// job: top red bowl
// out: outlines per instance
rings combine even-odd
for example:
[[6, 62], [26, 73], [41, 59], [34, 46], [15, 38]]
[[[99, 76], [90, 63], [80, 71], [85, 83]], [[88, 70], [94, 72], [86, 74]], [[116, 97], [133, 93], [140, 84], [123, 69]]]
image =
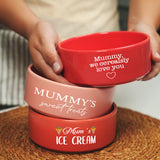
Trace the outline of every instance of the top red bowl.
[[78, 37], [71, 38], [63, 41], [58, 45], [58, 50], [62, 60], [64, 67], [64, 75], [67, 80], [73, 83], [86, 85], [97, 86], [107, 86], [120, 84], [125, 83], [139, 79], [146, 75], [150, 71], [151, 67], [151, 59], [150, 40], [149, 36], [143, 33], [136, 32], [122, 31], [115, 31], [117, 32], [96, 33]]

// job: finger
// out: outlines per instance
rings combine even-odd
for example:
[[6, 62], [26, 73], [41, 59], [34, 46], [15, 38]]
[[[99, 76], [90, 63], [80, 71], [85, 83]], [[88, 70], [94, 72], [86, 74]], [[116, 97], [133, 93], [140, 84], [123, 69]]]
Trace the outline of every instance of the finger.
[[154, 63], [152, 66], [151, 72], [150, 72], [143, 78], [141, 79], [144, 81], [149, 80], [158, 75], [160, 71], [160, 63]]
[[151, 45], [152, 55], [152, 60], [155, 62], [160, 62], [160, 39], [159, 35], [155, 32], [153, 33], [151, 33], [150, 36]]
[[44, 60], [41, 54], [38, 50], [34, 49], [32, 49], [32, 55], [31, 53], [32, 57], [33, 63], [36, 69], [42, 73], [45, 77], [51, 80], [55, 80], [54, 81], [66, 84], [73, 85], [72, 83], [68, 82], [65, 78], [60, 75], [57, 75], [53, 70]]
[[[155, 53], [152, 49], [152, 60], [155, 62], [160, 62], [160, 52], [155, 51]], [[157, 50], [158, 50], [158, 49], [157, 48]]]
[[[155, 45], [150, 46], [152, 47], [152, 60], [155, 62], [160, 62], [160, 49], [159, 51], [158, 47], [154, 47]], [[159, 43], [159, 45], [160, 45], [160, 44]]]

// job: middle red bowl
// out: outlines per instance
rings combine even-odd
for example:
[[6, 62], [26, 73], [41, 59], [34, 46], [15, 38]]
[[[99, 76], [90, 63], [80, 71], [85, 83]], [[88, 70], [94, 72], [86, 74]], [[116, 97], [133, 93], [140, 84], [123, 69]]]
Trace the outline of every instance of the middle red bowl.
[[34, 109], [39, 112], [53, 117], [57, 117], [73, 119], [85, 119], [97, 117], [105, 114], [109, 112], [113, 103], [114, 87], [104, 88], [97, 88], [83, 87], [67, 85], [49, 80], [39, 75], [39, 74], [31, 64], [28, 69], [26, 81], [25, 98], [26, 102]]

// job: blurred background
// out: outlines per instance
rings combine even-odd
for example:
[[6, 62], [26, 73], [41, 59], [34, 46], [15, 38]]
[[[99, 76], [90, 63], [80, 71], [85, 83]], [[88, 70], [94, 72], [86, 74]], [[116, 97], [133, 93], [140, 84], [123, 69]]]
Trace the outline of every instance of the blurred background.
[[118, 5], [119, 17], [119, 21], [121, 30], [127, 30], [127, 26], [128, 16], [128, 12], [129, 0], [118, 0]]

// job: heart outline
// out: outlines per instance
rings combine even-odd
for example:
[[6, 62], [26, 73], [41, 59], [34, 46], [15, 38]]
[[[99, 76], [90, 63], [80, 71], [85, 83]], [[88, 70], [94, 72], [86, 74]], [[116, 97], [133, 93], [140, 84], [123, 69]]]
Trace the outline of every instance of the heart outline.
[[107, 72], [106, 75], [107, 78], [110, 79], [114, 79], [116, 76], [116, 72]]

